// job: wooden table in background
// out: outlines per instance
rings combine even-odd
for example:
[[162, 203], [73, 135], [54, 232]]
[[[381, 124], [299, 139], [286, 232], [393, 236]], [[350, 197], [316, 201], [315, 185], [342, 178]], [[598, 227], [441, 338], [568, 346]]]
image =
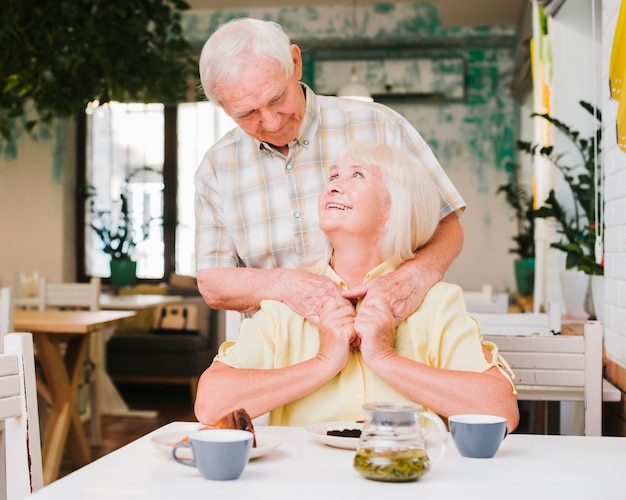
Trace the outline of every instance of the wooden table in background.
[[[90, 339], [115, 328], [120, 321], [135, 315], [133, 311], [106, 311], [14, 310], [13, 322], [15, 331], [32, 332], [38, 358], [51, 400], [51, 408], [43, 434], [42, 451], [44, 483], [47, 484], [57, 479], [64, 451], [67, 450], [75, 465], [79, 467], [91, 461], [89, 441], [85, 433], [78, 411], [77, 402], [79, 385], [83, 372], [83, 363]], [[99, 397], [100, 387], [97, 380], [93, 387], [95, 394], [91, 394], [91, 423], [92, 441], [99, 442], [101, 429], [101, 419]]]

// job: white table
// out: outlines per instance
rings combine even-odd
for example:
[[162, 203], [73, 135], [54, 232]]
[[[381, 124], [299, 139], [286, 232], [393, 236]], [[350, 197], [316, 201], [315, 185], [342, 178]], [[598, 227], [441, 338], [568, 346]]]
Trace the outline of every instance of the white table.
[[449, 499], [476, 500], [495, 499], [502, 500], [564, 498], [569, 500], [610, 499], [626, 499], [626, 482], [624, 478], [626, 459], [626, 438], [533, 435], [513, 434], [507, 437], [496, 456], [491, 459], [470, 459], [461, 457], [450, 439], [445, 457], [418, 481], [410, 483], [383, 483], [365, 479], [351, 467], [354, 451], [331, 448], [316, 441], [301, 428], [256, 426], [258, 441], [277, 439], [281, 441], [280, 446], [266, 456], [250, 461], [239, 480], [222, 482], [204, 480], [195, 469], [176, 463], [148, 441], [154, 433], [194, 430], [198, 423], [175, 422], [161, 428], [47, 486], [33, 495], [36, 500], [99, 499], [175, 499], [196, 500], [219, 499], [290, 500], [327, 499], [358, 500]]

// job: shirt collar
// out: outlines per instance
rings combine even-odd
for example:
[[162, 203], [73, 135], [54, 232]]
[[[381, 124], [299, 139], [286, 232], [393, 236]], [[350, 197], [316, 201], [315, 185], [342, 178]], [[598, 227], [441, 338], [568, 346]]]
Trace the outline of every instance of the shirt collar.
[[[365, 276], [363, 282], [367, 282], [377, 277], [387, 274], [396, 270], [398, 266], [392, 266], [389, 262], [385, 261], [380, 264], [368, 272]], [[336, 283], [343, 289], [347, 289], [348, 287], [344, 280], [340, 277], [330, 265], [328, 265], [324, 273], [324, 275], [328, 277]]]
[[[320, 112], [318, 100], [314, 92], [305, 83], [299, 82], [305, 93], [306, 100], [305, 105], [305, 112], [296, 138], [287, 145], [291, 148], [297, 145], [307, 147], [310, 143], [310, 139], [318, 129], [320, 121]], [[260, 151], [273, 152], [269, 144], [254, 139]]]

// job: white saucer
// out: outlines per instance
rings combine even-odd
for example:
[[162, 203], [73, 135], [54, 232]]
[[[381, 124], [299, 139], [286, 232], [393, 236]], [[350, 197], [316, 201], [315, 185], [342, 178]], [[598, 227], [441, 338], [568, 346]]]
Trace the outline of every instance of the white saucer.
[[310, 434], [313, 438], [322, 443], [333, 447], [345, 449], [356, 450], [359, 438], [353, 437], [332, 436], [327, 434], [327, 432], [332, 430], [357, 429], [361, 430], [363, 426], [363, 422], [349, 421], [330, 421], [310, 425], [305, 427], [306, 432]]
[[[172, 449], [175, 444], [187, 436], [190, 431], [185, 432], [184, 431], [156, 434], [150, 438], [150, 442], [157, 448], [164, 452], [170, 458], [172, 458]], [[257, 446], [251, 449], [250, 460], [261, 457], [276, 449], [281, 443], [280, 441], [260, 436], [257, 430], [256, 434]], [[177, 457], [188, 460], [192, 460], [192, 452], [190, 448], [184, 447], [177, 449]]]

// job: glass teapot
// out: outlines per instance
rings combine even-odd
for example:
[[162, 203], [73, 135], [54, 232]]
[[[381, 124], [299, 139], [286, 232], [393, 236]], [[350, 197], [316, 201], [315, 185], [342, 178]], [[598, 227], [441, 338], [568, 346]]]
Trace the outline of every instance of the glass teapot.
[[440, 449], [434, 461], [439, 460], [446, 451], [447, 431], [442, 419], [432, 412], [423, 410], [420, 406], [410, 403], [368, 403], [363, 406], [365, 421], [353, 463], [355, 469], [362, 473], [368, 479], [391, 482], [405, 482], [417, 480], [430, 469], [431, 461], [427, 453], [424, 436], [434, 428], [440, 437]]

